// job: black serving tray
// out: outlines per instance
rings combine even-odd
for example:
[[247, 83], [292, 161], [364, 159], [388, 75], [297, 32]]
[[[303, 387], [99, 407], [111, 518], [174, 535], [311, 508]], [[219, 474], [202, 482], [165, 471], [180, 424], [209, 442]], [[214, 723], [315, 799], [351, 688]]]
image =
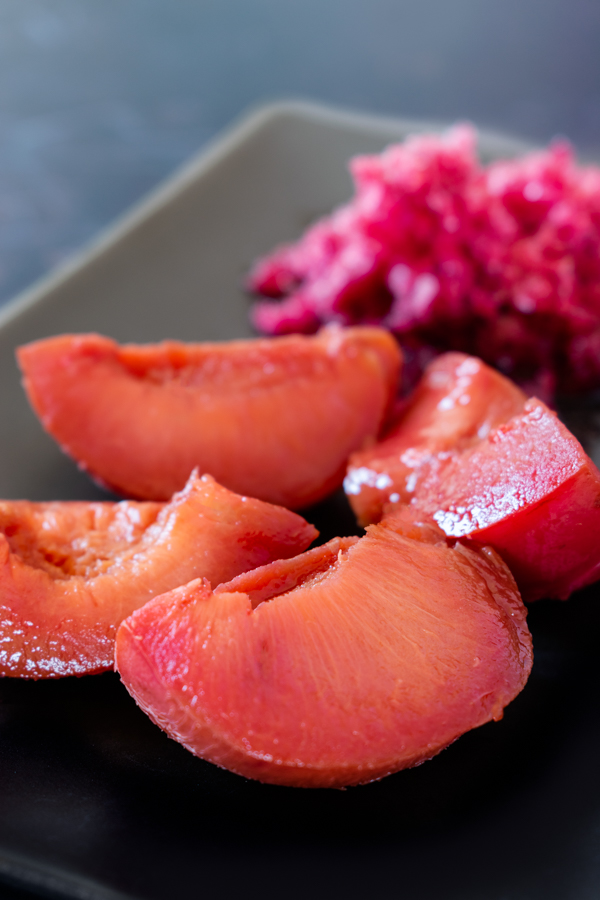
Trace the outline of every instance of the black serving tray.
[[[193, 757], [156, 728], [135, 705], [114, 674], [42, 682], [0, 681], [0, 897], [166, 900], [173, 898], [400, 898], [410, 900], [596, 900], [600, 895], [600, 595], [595, 585], [564, 603], [543, 601], [532, 606], [529, 618], [535, 649], [534, 671], [524, 691], [507, 709], [503, 720], [470, 732], [430, 762], [377, 783], [344, 791], [290, 789], [251, 782]], [[382, 120], [293, 102], [262, 109], [250, 116], [61, 272], [36, 287], [0, 313], [0, 496], [36, 499], [88, 499], [104, 496], [43, 434], [22, 393], [12, 355], [16, 344], [62, 331], [99, 331], [121, 340], [218, 339], [248, 335], [247, 301], [238, 285], [253, 257], [298, 234], [309, 220], [347, 197], [351, 188], [344, 164], [352, 153], [378, 150], [424, 124]], [[344, 497], [337, 495], [306, 514], [328, 537], [356, 530]], [[596, 401], [566, 410], [596, 458]], [[488, 157], [518, 152], [520, 144], [484, 134], [481, 151]]]

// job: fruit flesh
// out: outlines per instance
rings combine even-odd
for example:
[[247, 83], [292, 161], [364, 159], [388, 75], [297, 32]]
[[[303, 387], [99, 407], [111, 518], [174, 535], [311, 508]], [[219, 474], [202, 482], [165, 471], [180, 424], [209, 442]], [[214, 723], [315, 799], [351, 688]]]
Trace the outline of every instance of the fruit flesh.
[[390, 498], [408, 503], [420, 482], [431, 468], [437, 468], [448, 456], [484, 439], [492, 429], [522, 411], [526, 397], [518, 387], [478, 359], [461, 353], [446, 353], [430, 364], [399, 418], [380, 442], [351, 456], [344, 485], [350, 503], [360, 523], [365, 525], [379, 520]]
[[119, 503], [32, 503], [25, 501], [0, 502], [0, 674], [32, 678], [88, 674], [113, 667], [114, 635], [120, 622], [136, 608], [157, 595], [202, 574], [217, 584], [254, 566], [297, 553], [312, 541], [318, 532], [295, 513], [228, 492], [208, 476], [199, 479], [194, 473], [183, 491], [173, 497], [169, 504], [126, 501]]
[[491, 432], [485, 440], [448, 460], [437, 472], [431, 472], [418, 488], [412, 502], [418, 509], [431, 515], [449, 537], [464, 537], [496, 548], [510, 568], [526, 601], [550, 596], [565, 600], [572, 591], [596, 580], [600, 575], [600, 473], [576, 439], [542, 402], [533, 398], [526, 403], [523, 413]]
[[212, 592], [208, 583], [198, 580], [158, 598], [127, 619], [118, 630], [115, 663], [128, 690], [153, 720], [195, 754], [247, 777], [278, 784], [309, 787], [335, 787], [368, 782], [431, 757], [465, 731], [502, 715], [503, 707], [523, 688], [531, 666], [531, 643], [519, 594], [507, 568], [493, 552], [449, 545], [437, 527], [421, 524], [405, 509], [356, 540], [337, 539], [292, 561], [278, 562], [246, 574]]
[[127, 497], [164, 501], [183, 486], [193, 468], [198, 467], [232, 490], [291, 508], [301, 508], [317, 501], [341, 484], [348, 455], [377, 436], [384, 416], [396, 390], [401, 359], [395, 340], [381, 329], [328, 329], [311, 338], [298, 336], [217, 344], [120, 345], [97, 335], [66, 335], [39, 341], [20, 349], [18, 355], [29, 399], [47, 431], [94, 477]]

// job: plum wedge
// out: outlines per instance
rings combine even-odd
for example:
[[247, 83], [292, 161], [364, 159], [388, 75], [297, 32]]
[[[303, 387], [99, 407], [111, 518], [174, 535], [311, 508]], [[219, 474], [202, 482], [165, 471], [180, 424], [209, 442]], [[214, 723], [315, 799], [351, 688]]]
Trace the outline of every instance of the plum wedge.
[[503, 709], [524, 687], [532, 662], [531, 642], [519, 593], [507, 567], [494, 552], [447, 541], [437, 526], [421, 524], [407, 507], [375, 526], [362, 538], [337, 539], [291, 560], [270, 564], [212, 589], [201, 578], [153, 600], [122, 623], [116, 641], [116, 666], [129, 692], [156, 723], [195, 754], [249, 778], [277, 784], [308, 787], [336, 787], [369, 782], [432, 757], [466, 731], [502, 716]]
[[522, 411], [527, 397], [517, 386], [477, 358], [460, 353], [445, 353], [430, 364], [400, 415], [380, 442], [351, 455], [344, 486], [349, 500], [360, 523], [364, 525], [378, 521], [390, 500], [409, 502], [418, 485], [431, 469], [437, 468], [447, 457], [483, 440], [491, 430]]
[[194, 466], [236, 492], [295, 509], [317, 502], [341, 484], [349, 454], [375, 439], [397, 388], [401, 358], [395, 339], [382, 329], [332, 327], [312, 337], [296, 336], [215, 344], [186, 344], [174, 342], [143, 346], [119, 344], [98, 335], [65, 335], [29, 344], [18, 351], [26, 392], [44, 427], [73, 458], [95, 478], [123, 495], [140, 499], [165, 500], [182, 487]]
[[483, 441], [452, 456], [417, 486], [412, 502], [417, 509], [432, 516], [447, 536], [465, 538], [494, 547], [511, 568], [524, 599], [529, 601], [544, 597], [565, 599], [575, 590], [600, 578], [600, 473], [574, 436], [541, 401], [532, 398], [525, 404], [523, 412], [491, 431]]
[[193, 472], [184, 490], [167, 503], [125, 501], [116, 503], [1, 501], [0, 506], [0, 674], [29, 678], [81, 675], [112, 668], [115, 632], [122, 619], [155, 596], [201, 575], [218, 584], [248, 569], [305, 550], [318, 532], [295, 513], [263, 502], [239, 496], [218, 485], [210, 476], [199, 477]]

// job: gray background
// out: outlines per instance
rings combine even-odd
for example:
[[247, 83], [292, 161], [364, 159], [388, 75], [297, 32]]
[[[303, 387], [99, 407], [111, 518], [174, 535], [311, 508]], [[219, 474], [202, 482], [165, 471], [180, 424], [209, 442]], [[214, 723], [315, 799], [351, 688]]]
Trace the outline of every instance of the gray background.
[[466, 118], [484, 126], [545, 142], [557, 133], [569, 135], [583, 155], [600, 158], [600, 4], [594, 0], [0, 0], [0, 303], [72, 253], [249, 106], [277, 98], [306, 97], [374, 112], [451, 121]]

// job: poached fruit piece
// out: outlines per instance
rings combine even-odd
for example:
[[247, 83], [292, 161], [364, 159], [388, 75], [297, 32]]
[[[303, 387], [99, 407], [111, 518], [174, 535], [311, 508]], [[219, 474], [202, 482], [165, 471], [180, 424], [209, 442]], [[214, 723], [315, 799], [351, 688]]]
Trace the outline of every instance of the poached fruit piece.
[[477, 358], [456, 352], [441, 355], [431, 363], [404, 408], [383, 439], [373, 446], [354, 453], [350, 459], [343, 488], [361, 525], [379, 521], [389, 501], [408, 503], [420, 482], [432, 468], [437, 468], [449, 455], [481, 441], [497, 426], [523, 410], [527, 397], [516, 385]]
[[37, 503], [18, 501], [0, 501], [0, 674], [30, 678], [87, 674], [113, 668], [115, 630], [126, 616], [158, 594], [199, 576], [209, 577], [215, 585], [253, 567], [280, 557], [289, 557], [306, 548], [318, 533], [296, 513], [231, 493], [208, 476], [200, 478], [194, 473], [183, 490], [167, 504], [151, 502], [71, 502]]
[[525, 405], [523, 412], [492, 431], [483, 441], [450, 458], [418, 485], [412, 504], [418, 509], [432, 516], [448, 537], [465, 538], [494, 547], [509, 566], [526, 601], [547, 597], [566, 599], [573, 591], [598, 579], [600, 573], [600, 473], [574, 436], [541, 401], [531, 398]]
[[18, 356], [30, 402], [48, 432], [90, 474], [119, 493], [139, 499], [165, 500], [182, 487], [195, 466], [232, 490], [294, 509], [304, 507], [321, 499], [341, 484], [349, 454], [377, 437], [383, 419], [396, 392], [401, 360], [397, 341], [381, 328], [329, 328], [314, 337], [294, 336], [213, 344], [120, 345], [99, 335], [66, 335], [42, 340], [20, 348]]
[[369, 782], [432, 757], [466, 731], [501, 716], [503, 709], [525, 685], [532, 662], [531, 642], [525, 619], [526, 614], [510, 571], [494, 552], [447, 541], [435, 525], [421, 524], [407, 507], [367, 530], [365, 538], [337, 538], [294, 559], [271, 564], [212, 589], [201, 579], [156, 598], [122, 623], [116, 640], [116, 666], [129, 692], [156, 723], [195, 754], [249, 778], [277, 784], [308, 787], [336, 787]]

